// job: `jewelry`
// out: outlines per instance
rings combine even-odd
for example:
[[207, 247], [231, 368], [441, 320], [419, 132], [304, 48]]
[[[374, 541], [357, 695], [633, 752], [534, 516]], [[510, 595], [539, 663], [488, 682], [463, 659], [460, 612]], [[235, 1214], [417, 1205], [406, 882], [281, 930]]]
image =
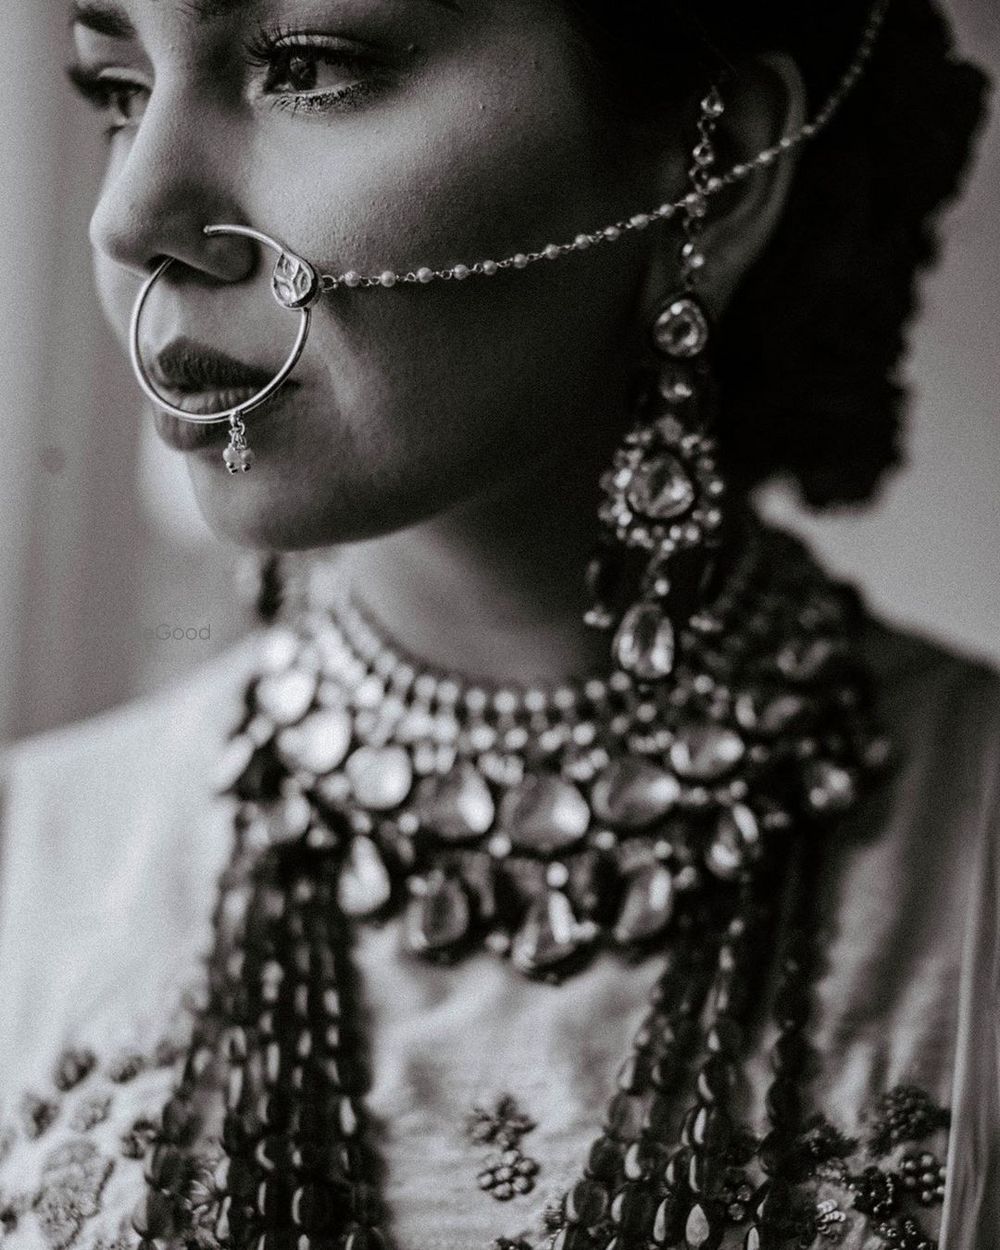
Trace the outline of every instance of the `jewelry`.
[[[855, 55], [833, 91], [813, 118], [746, 162], [738, 163], [721, 175], [709, 174], [709, 161], [695, 180], [695, 187], [676, 202], [665, 202], [647, 212], [640, 212], [595, 231], [578, 233], [571, 242], [551, 243], [540, 250], [519, 252], [497, 261], [488, 259], [438, 268], [423, 265], [403, 272], [388, 268], [368, 276], [351, 269], [339, 275], [318, 272], [317, 268], [269, 235], [249, 227], [229, 224], [205, 225], [204, 234], [245, 236], [275, 251], [279, 256], [272, 275], [272, 290], [280, 306], [301, 313], [299, 331], [291, 354], [270, 383], [248, 401], [216, 414], [193, 414], [170, 403], [157, 392], [142, 361], [139, 345], [139, 318], [152, 287], [176, 259], [171, 257], [161, 263], [141, 288], [133, 311], [130, 338], [131, 361], [141, 389], [154, 404], [179, 419], [206, 424], [229, 419], [231, 429], [224, 459], [229, 472], [247, 471], [253, 462], [242, 417], [269, 400], [293, 371], [308, 337], [311, 306], [324, 294], [340, 289], [392, 288], [398, 284], [426, 285], [436, 281], [462, 281], [472, 276], [492, 276], [508, 270], [522, 270], [543, 260], [554, 260], [616, 241], [684, 212], [690, 234], [688, 275], [693, 274], [697, 264], [696, 238], [690, 222], [704, 214], [708, 197], [737, 184], [826, 128], [869, 61], [891, 0], [875, 0]], [[703, 117], [705, 154], [709, 151], [712, 116]], [[705, 102], [713, 102], [718, 94], [712, 89]]]
[[496, 1200], [505, 1202], [519, 1195], [526, 1195], [534, 1190], [540, 1168], [537, 1160], [525, 1155], [520, 1148], [521, 1138], [536, 1127], [535, 1122], [521, 1111], [511, 1095], [503, 1095], [497, 1101], [493, 1110], [475, 1106], [467, 1124], [467, 1133], [472, 1143], [494, 1145], [497, 1152], [487, 1158], [477, 1177], [479, 1187]]
[[338, 908], [352, 918], [402, 911], [406, 948], [430, 958], [453, 959], [478, 945], [506, 957], [525, 975], [556, 979], [569, 974], [603, 946], [639, 953], [720, 882], [737, 883], [796, 822], [842, 813], [854, 802], [863, 777], [886, 753], [869, 727], [860, 677], [849, 660], [856, 611], [850, 595], [828, 584], [795, 541], [740, 518], [741, 550], [709, 602], [683, 628], [671, 683], [642, 678], [662, 640], [636, 636], [637, 673], [623, 670], [550, 692], [469, 688], [448, 675], [424, 672], [393, 650], [344, 595], [302, 610], [295, 630], [280, 626], [269, 634], [260, 674], [248, 691], [246, 717], [231, 743], [217, 784], [237, 796], [246, 845], [258, 849], [301, 842], [335, 862]]
[[[745, 1250], [810, 1244], [821, 1231], [842, 1223], [829, 1197], [832, 1187], [857, 1213], [873, 1216], [874, 1244], [886, 1248], [922, 1244], [907, 1201], [938, 1203], [940, 1176], [924, 1159], [894, 1168], [888, 1149], [921, 1142], [947, 1123], [947, 1114], [916, 1087], [897, 1087], [883, 1097], [858, 1171], [859, 1143], [804, 1107], [814, 1055], [805, 1032], [816, 953], [815, 884], [823, 842], [798, 838], [789, 856], [741, 883], [735, 907], [708, 898], [686, 919], [663, 956], [664, 965], [579, 1179], [548, 1212], [542, 1240], [517, 1239], [517, 1250], [606, 1250], [612, 1246], [717, 1248], [726, 1230], [739, 1228]], [[203, 1007], [196, 1017], [192, 1044], [146, 1157], [147, 1194], [132, 1220], [144, 1250], [165, 1239], [250, 1250], [335, 1246], [339, 1250], [389, 1250], [362, 1097], [364, 1062], [359, 1048], [349, 928], [339, 910], [331, 859], [300, 844], [248, 855], [239, 821], [234, 858], [222, 879]], [[734, 1099], [762, 1000], [769, 1002], [775, 1030], [762, 1133], [740, 1120]], [[222, 1124], [221, 1137], [199, 1141], [206, 1110]], [[777, 949], [778, 984], [772, 995], [767, 980]], [[789, 923], [783, 931], [776, 922], [784, 900]], [[213, 1161], [211, 1181], [203, 1182], [205, 1158]]]
[[869, 62], [891, 0], [874, 0], [856, 52], [837, 84], [815, 115], [796, 130], [784, 135], [774, 144], [763, 149], [748, 161], [736, 163], [722, 174], [707, 176], [702, 189], [673, 202], [669, 201], [596, 230], [577, 234], [573, 240], [558, 244], [552, 242], [539, 250], [518, 252], [501, 260], [482, 260], [438, 268], [425, 265], [404, 271], [388, 268], [366, 276], [353, 269], [339, 275], [323, 274], [320, 279], [322, 290], [327, 293], [343, 287], [351, 289], [391, 288], [399, 284], [426, 285], [436, 281], [462, 281], [472, 276], [490, 277], [507, 270], [522, 270], [542, 261], [551, 261], [598, 246], [616, 242], [632, 233], [644, 230], [659, 221], [669, 220], [697, 203], [699, 198], [708, 197], [745, 180], [760, 169], [769, 167], [781, 156], [816, 136], [828, 126]]
[[249, 399], [222, 411], [209, 414], [192, 413], [171, 403], [157, 391], [142, 359], [140, 344], [140, 319], [153, 287], [177, 259], [170, 256], [160, 264], [143, 284], [135, 301], [130, 326], [130, 352], [133, 369], [143, 392], [158, 407], [176, 417], [196, 424], [211, 424], [228, 420], [230, 424], [230, 442], [223, 454], [229, 473], [250, 470], [252, 454], [247, 447], [243, 417], [269, 400], [288, 378], [301, 356], [309, 333], [312, 307], [320, 297], [320, 283], [314, 268], [275, 239], [258, 230], [239, 225], [219, 224], [204, 227], [206, 235], [230, 235], [248, 238], [276, 252], [278, 257], [272, 272], [272, 292], [280, 307], [300, 313], [299, 328], [290, 354], [273, 379]]
[[682, 249], [681, 287], [686, 292], [692, 292], [698, 276], [704, 264], [704, 257], [699, 248], [698, 241], [707, 207], [711, 171], [716, 159], [713, 137], [719, 119], [724, 112], [724, 103], [718, 86], [713, 85], [701, 101], [697, 126], [699, 138], [693, 150], [688, 175], [691, 192], [685, 202], [684, 230], [686, 241]]
[[[698, 134], [689, 172], [692, 189], [684, 216], [685, 241], [681, 253], [681, 290], [665, 299], [653, 322], [651, 344], [661, 359], [634, 426], [615, 453], [610, 470], [600, 477], [605, 499], [598, 512], [607, 532], [588, 568], [588, 584], [596, 601], [583, 618], [590, 625], [607, 629], [617, 625], [612, 648], [620, 667], [648, 681], [669, 677], [676, 663], [676, 639], [684, 587], [691, 610], [696, 610], [702, 590], [712, 575], [712, 554], [719, 547], [724, 521], [721, 505], [726, 485], [717, 470], [717, 444], [711, 433], [714, 411], [714, 386], [706, 358], [710, 335], [708, 317], [692, 290], [706, 263], [697, 243], [707, 202], [703, 194], [715, 156], [711, 135], [725, 108], [717, 86], [701, 101]], [[646, 552], [644, 563], [623, 561], [622, 548]], [[687, 565], [680, 578], [675, 578], [674, 567]]]

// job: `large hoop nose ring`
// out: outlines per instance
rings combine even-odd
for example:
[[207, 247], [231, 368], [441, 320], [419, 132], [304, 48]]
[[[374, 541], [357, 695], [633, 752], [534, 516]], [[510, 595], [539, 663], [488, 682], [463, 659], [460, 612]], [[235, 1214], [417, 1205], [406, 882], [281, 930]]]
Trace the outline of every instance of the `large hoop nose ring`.
[[285, 382], [300, 359], [311, 326], [311, 309], [321, 295], [320, 278], [315, 268], [276, 239], [251, 227], [232, 224], [205, 225], [204, 232], [208, 236], [229, 235], [248, 238], [276, 253], [277, 257], [272, 273], [271, 288], [275, 299], [282, 308], [299, 314], [299, 326], [291, 352], [279, 371], [261, 390], [233, 407], [209, 414], [191, 413], [173, 404], [157, 390], [142, 359], [140, 348], [140, 319], [153, 288], [177, 258], [169, 257], [158, 266], [144, 283], [137, 296], [132, 313], [129, 340], [132, 367], [143, 393], [160, 409], [182, 420], [197, 424], [211, 424], [230, 421], [232, 439], [223, 456], [231, 472], [248, 469], [251, 459], [246, 443], [242, 418], [268, 401]]

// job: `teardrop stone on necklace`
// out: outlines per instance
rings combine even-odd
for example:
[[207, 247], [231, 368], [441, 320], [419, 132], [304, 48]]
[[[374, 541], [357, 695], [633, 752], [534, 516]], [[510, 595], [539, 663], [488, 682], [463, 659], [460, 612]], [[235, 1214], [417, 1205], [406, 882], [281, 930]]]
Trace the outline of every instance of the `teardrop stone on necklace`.
[[535, 902], [530, 908], [521, 927], [515, 935], [511, 950], [511, 961], [518, 970], [526, 974], [554, 967], [574, 955], [596, 935], [594, 925], [579, 923], [567, 896], [559, 890], [550, 889], [544, 898]]
[[732, 730], [718, 725], [704, 724], [700, 725], [690, 725], [680, 730], [670, 750], [671, 763], [679, 776], [685, 779], [700, 781], [711, 781], [719, 779], [738, 765], [746, 751], [742, 738]]
[[642, 680], [651, 681], [668, 677], [673, 670], [676, 646], [674, 628], [670, 619], [656, 604], [640, 601], [632, 606], [624, 615], [614, 638], [613, 651], [620, 666]]
[[413, 766], [408, 752], [401, 746], [362, 747], [353, 752], [346, 761], [345, 770], [358, 803], [367, 808], [378, 811], [389, 810], [401, 804], [410, 792], [413, 781]]
[[598, 819], [618, 828], [635, 829], [644, 828], [668, 812], [680, 797], [680, 785], [674, 775], [648, 761], [637, 758], [627, 757], [613, 762], [597, 777], [591, 790], [591, 799], [595, 815]]
[[350, 715], [344, 709], [326, 708], [313, 712], [297, 725], [283, 730], [278, 736], [276, 746], [284, 761], [294, 767], [300, 767], [318, 775], [330, 772], [342, 763], [351, 741], [352, 727]]
[[634, 510], [648, 517], [658, 520], [672, 519], [681, 516], [691, 508], [695, 501], [695, 488], [677, 456], [663, 454], [642, 463], [636, 470], [626, 493], [629, 503]]
[[618, 944], [626, 945], [647, 940], [662, 931], [671, 919], [674, 903], [674, 887], [672, 873], [660, 863], [646, 865], [633, 874], [628, 883], [622, 908], [613, 932], [614, 939]]
[[420, 954], [445, 950], [459, 943], [467, 935], [472, 919], [468, 894], [462, 882], [454, 876], [436, 869], [428, 875], [424, 883], [424, 889], [409, 902], [403, 922], [404, 943], [410, 952]]
[[705, 853], [705, 861], [710, 870], [718, 877], [724, 880], [734, 879], [739, 874], [760, 843], [760, 833], [758, 821], [752, 809], [743, 804], [736, 804], [731, 807], [723, 809], [718, 818], [712, 839]]
[[562, 851], [580, 841], [587, 831], [590, 821], [590, 808], [579, 789], [554, 773], [546, 774], [530, 774], [504, 794], [500, 804], [498, 825], [516, 847], [542, 855], [551, 855]]
[[357, 836], [352, 840], [341, 869], [337, 887], [338, 904], [344, 913], [353, 917], [361, 917], [373, 914], [382, 908], [388, 901], [391, 895], [391, 882], [388, 870], [374, 841], [367, 836]]
[[315, 674], [295, 667], [284, 672], [265, 676], [256, 684], [254, 695], [256, 706], [265, 713], [278, 725], [290, 725], [300, 720], [309, 708], [315, 694], [317, 680]]
[[410, 808], [424, 827], [446, 842], [459, 842], [482, 836], [491, 828], [495, 814], [495, 804], [488, 785], [473, 764], [464, 760], [455, 770], [443, 776], [435, 775], [424, 778], [418, 785]]

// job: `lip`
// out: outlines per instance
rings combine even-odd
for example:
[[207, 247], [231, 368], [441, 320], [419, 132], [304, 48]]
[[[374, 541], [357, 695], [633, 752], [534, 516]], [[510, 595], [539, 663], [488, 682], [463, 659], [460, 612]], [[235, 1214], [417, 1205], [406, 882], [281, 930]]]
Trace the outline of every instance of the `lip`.
[[[277, 371], [252, 365], [185, 337], [176, 338], [154, 355], [149, 370], [150, 376], [158, 392], [173, 405], [198, 416], [229, 410], [251, 398], [269, 383]], [[188, 422], [157, 407], [154, 411], [155, 428], [161, 439], [176, 450], [189, 451], [228, 441], [229, 425], [225, 420], [207, 424]], [[251, 420], [275, 407], [287, 390], [297, 384], [289, 381], [265, 404], [246, 416]]]

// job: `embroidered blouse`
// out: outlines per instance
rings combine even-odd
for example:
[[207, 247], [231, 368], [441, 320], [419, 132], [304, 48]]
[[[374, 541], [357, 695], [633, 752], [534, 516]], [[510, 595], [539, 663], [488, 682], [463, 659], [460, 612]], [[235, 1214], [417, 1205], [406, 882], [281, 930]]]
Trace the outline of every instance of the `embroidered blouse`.
[[[185, 998], [208, 942], [215, 882], [230, 850], [230, 802], [212, 795], [208, 766], [234, 723], [257, 643], [253, 636], [171, 689], [11, 748], [0, 761], [0, 1237], [4, 1250], [117, 1250], [139, 1243], [130, 1218], [143, 1192], [143, 1154], [168, 1095], [189, 1019]], [[991, 1250], [1000, 1245], [1000, 684], [993, 672], [905, 634], [873, 624], [867, 646], [882, 692], [882, 716], [898, 747], [899, 768], [841, 832], [823, 878], [824, 906], [833, 918], [810, 1033], [823, 1068], [813, 1085], [817, 1111], [801, 1143], [815, 1201], [800, 1244], [818, 1247]], [[359, 930], [357, 953], [370, 1019], [373, 1083], [365, 1102], [378, 1125], [393, 1239], [405, 1250], [470, 1250], [542, 1236], [547, 1205], [577, 1180], [659, 967], [655, 959], [629, 967], [608, 956], [560, 987], [526, 981], [506, 964], [479, 954], [450, 969], [415, 963], [400, 953], [395, 923]], [[520, 1140], [532, 1187], [498, 1203], [488, 1113], [509, 1093], [534, 1125]], [[736, 1161], [727, 1180], [728, 1247], [743, 1245], [739, 1222], [751, 1195]], [[748, 1120], [761, 1104], [767, 1075], [764, 1056], [749, 1069]], [[205, 1157], [204, 1208], [211, 1211], [211, 1157]], [[208, 1220], [196, 1239], [208, 1250], [216, 1244]], [[479, 1107], [479, 1131], [469, 1141], [468, 1116]]]

